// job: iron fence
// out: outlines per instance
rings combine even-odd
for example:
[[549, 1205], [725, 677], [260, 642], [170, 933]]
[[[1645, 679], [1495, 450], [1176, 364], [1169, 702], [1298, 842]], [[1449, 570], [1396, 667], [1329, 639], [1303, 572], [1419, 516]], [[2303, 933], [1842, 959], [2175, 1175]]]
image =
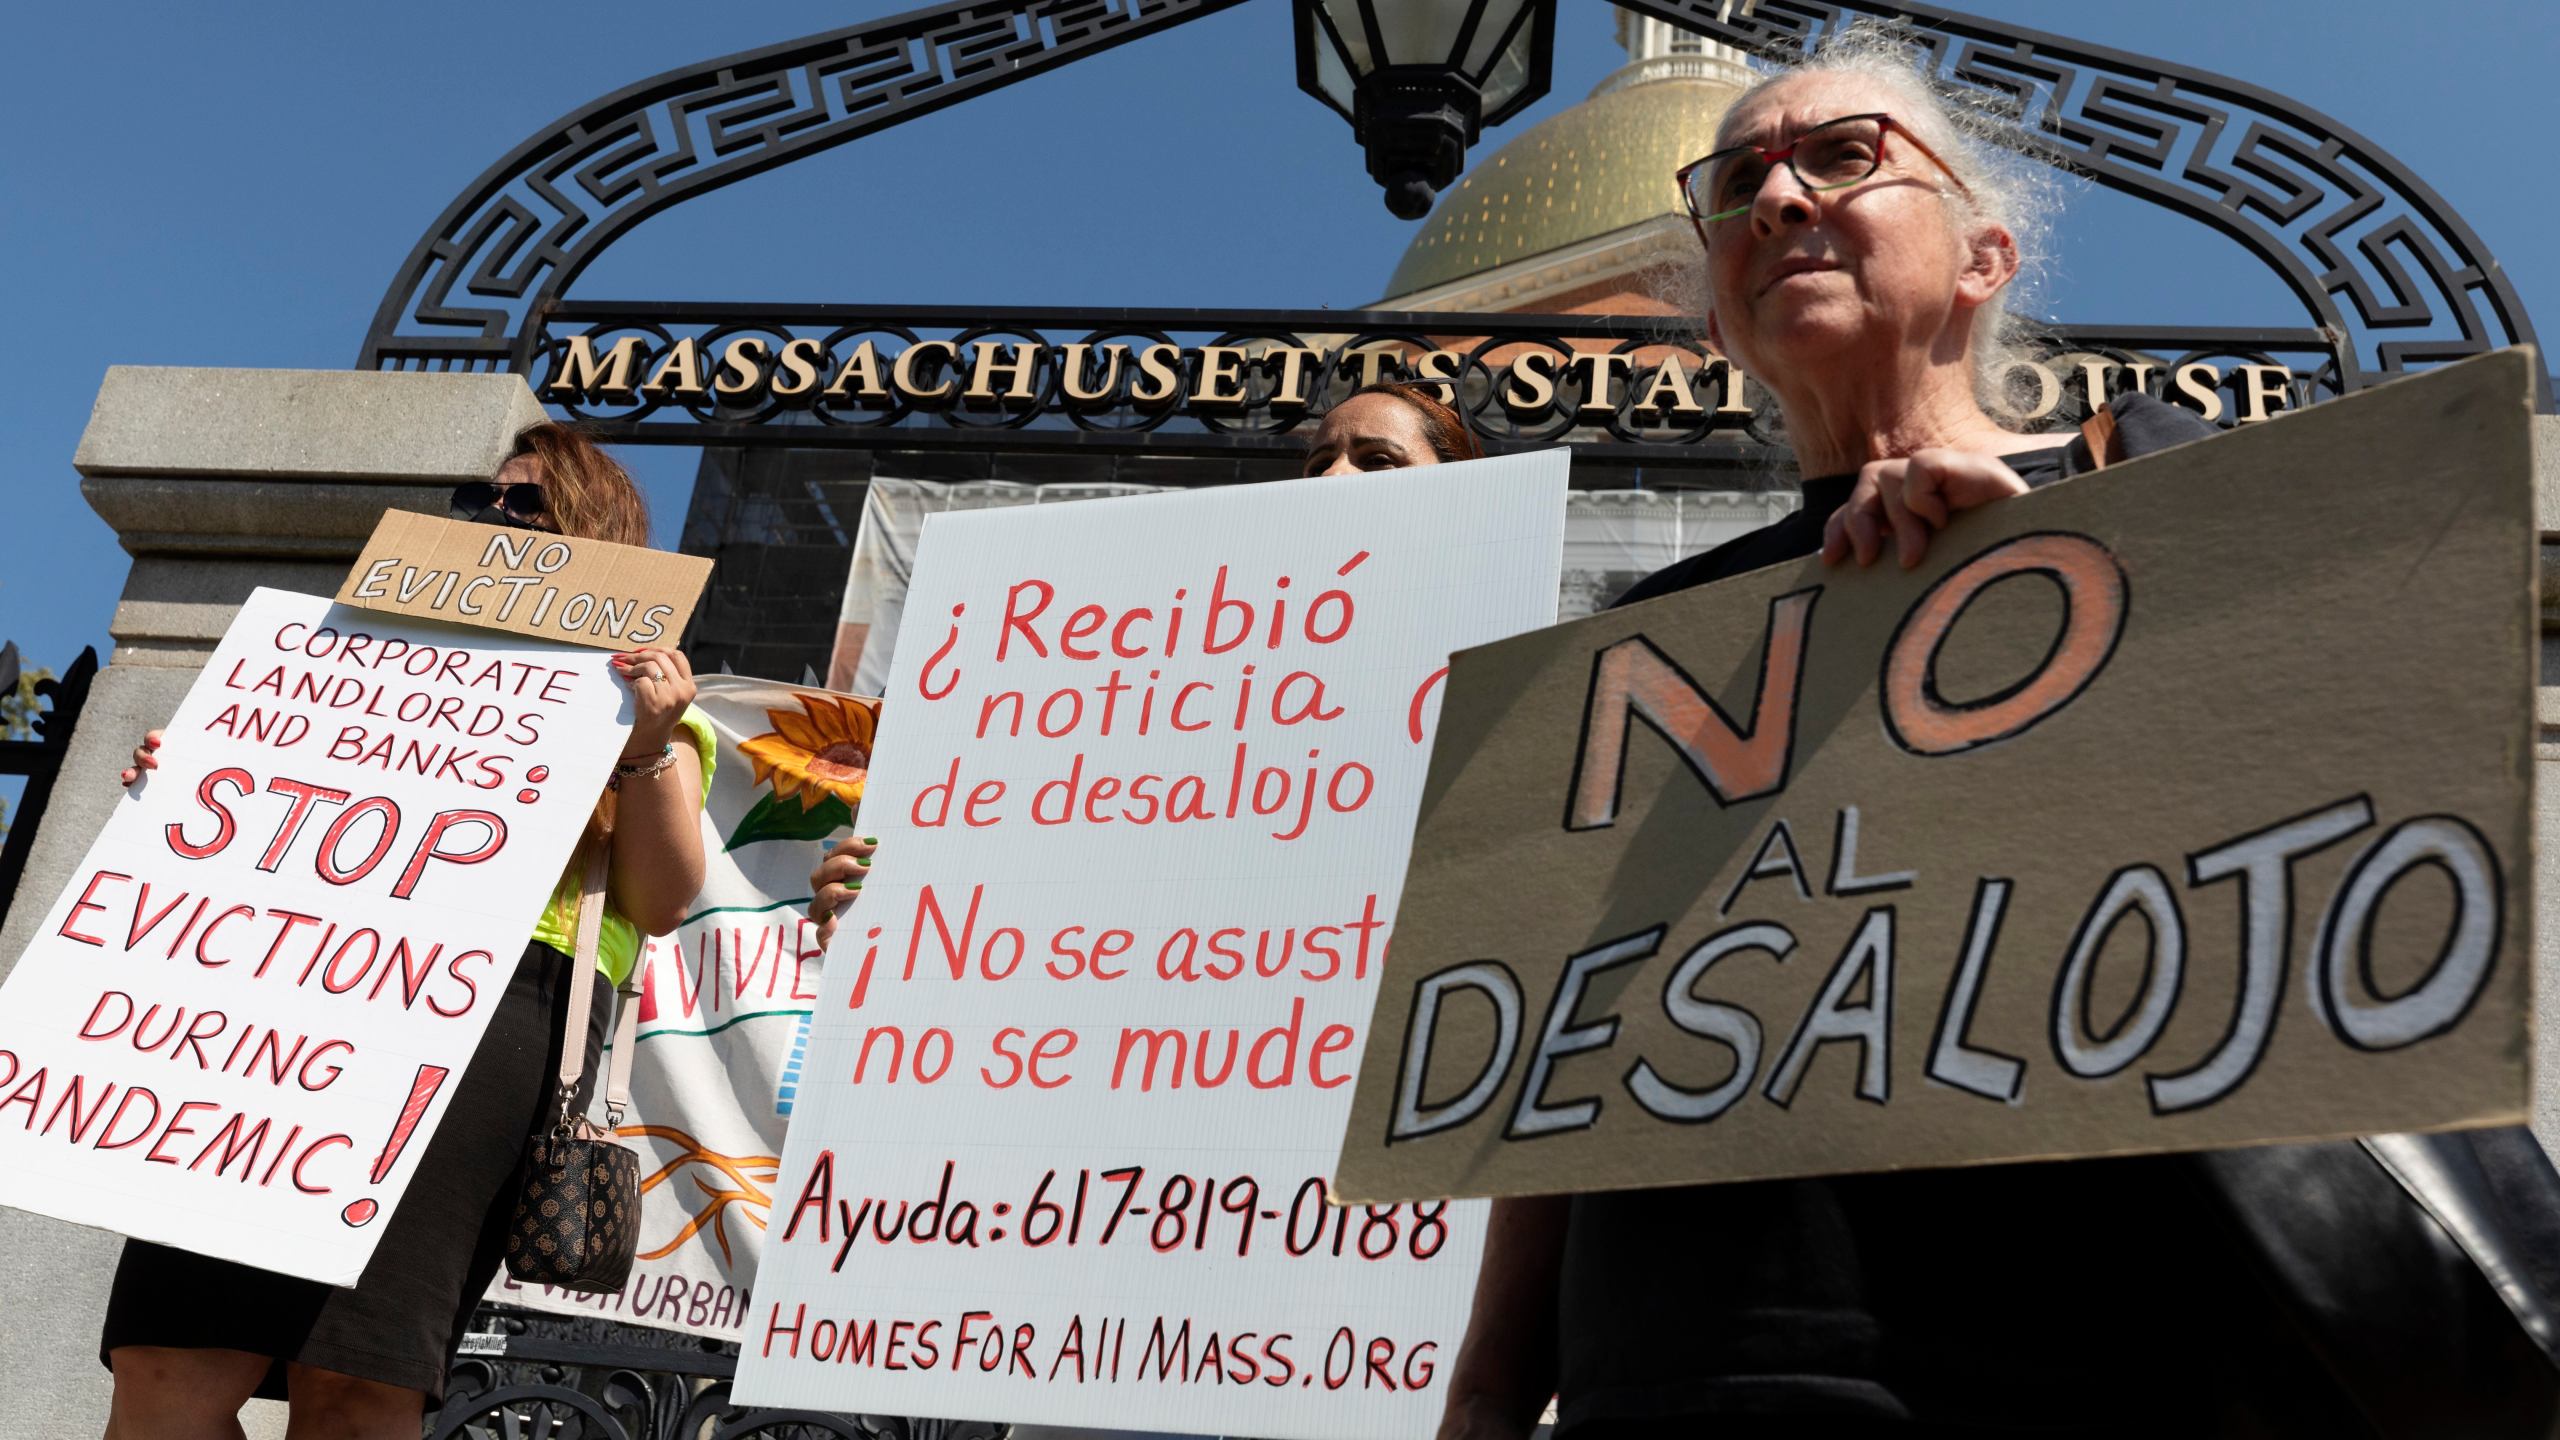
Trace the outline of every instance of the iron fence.
[[9, 815], [5, 840], [0, 840], [0, 922], [5, 922], [81, 711], [99, 667], [95, 647], [87, 647], [64, 675], [36, 682], [35, 695], [50, 703], [34, 722], [35, 738], [27, 740], [0, 740], [0, 775], [26, 776], [27, 784]]
[[792, 1440], [1004, 1440], [1010, 1430], [1002, 1424], [740, 1407], [731, 1398], [737, 1345], [583, 1317], [558, 1317], [484, 1305], [450, 1368], [446, 1402], [426, 1424], [426, 1440]]

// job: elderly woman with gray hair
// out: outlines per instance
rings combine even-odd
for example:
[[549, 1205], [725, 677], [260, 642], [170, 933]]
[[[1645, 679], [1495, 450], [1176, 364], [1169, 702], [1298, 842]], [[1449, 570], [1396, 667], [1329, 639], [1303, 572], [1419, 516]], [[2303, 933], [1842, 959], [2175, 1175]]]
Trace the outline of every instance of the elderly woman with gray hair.
[[[1453, 1370], [1441, 1437], [1525, 1436], [1554, 1394], [1563, 1436], [1981, 1435], [2162, 1436], [2551, 1435], [2560, 1416], [2554, 1295], [2560, 1286], [2560, 1216], [2551, 1166], [2524, 1130], [1497, 1201], [1467, 1338]], [[2190, 413], [2139, 394], [2119, 397], [2074, 440], [2015, 432], [1996, 419], [2016, 328], [2004, 304], [2034, 227], [2031, 173], [1980, 133], [1987, 120], [1937, 91], [1895, 32], [1861, 27], [1743, 95], [1723, 118], [1718, 149], [1680, 172], [1705, 251], [1711, 340], [1778, 398], [1804, 478], [1799, 513], [1645, 579], [1622, 604], [1811, 554], [1867, 565], [1890, 543], [1908, 567], [1952, 514], [2123, 458], [2212, 434]]]

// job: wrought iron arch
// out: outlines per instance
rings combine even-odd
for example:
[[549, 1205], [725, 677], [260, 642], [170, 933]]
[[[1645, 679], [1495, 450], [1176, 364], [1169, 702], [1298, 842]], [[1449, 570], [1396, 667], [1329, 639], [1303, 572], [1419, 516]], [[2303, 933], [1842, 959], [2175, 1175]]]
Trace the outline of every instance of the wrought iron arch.
[[[2325, 114], [2268, 90], [2206, 71], [1924, 5], [1824, 0], [1616, 0], [1625, 7], [1763, 55], [1799, 55], [1861, 18], [1907, 22], [1934, 76], [2004, 96], [2047, 161], [2203, 222], [2235, 238], [2277, 273], [2335, 345], [2339, 388], [2348, 392], [2407, 370], [2535, 340], [2531, 323], [2509, 277], [2462, 218], [2407, 167], [2367, 138]], [[2541, 375], [2542, 406], [2550, 407], [2549, 376]]]
[[526, 370], [535, 321], [614, 240], [642, 219], [687, 199], [1231, 6], [1242, 0], [959, 0], [668, 71], [576, 108], [517, 145], [451, 202], [406, 258], [379, 306], [356, 368], [390, 370]]
[[[1766, 55], [1796, 54], [1858, 18], [1902, 20], [1914, 27], [1938, 76], [2007, 96], [2048, 160], [2223, 230], [2273, 269], [2333, 340], [2339, 389], [2535, 337], [2514, 285], [2467, 224], [2403, 163], [2323, 113], [2229, 77], [1921, 4], [1854, 0], [1620, 0], [1625, 7]], [[538, 321], [603, 249], [641, 219], [694, 196], [1238, 3], [1234, 0], [961, 0], [666, 72], [576, 109], [520, 144], [455, 198], [404, 261], [378, 309], [357, 364], [368, 369], [527, 370]]]

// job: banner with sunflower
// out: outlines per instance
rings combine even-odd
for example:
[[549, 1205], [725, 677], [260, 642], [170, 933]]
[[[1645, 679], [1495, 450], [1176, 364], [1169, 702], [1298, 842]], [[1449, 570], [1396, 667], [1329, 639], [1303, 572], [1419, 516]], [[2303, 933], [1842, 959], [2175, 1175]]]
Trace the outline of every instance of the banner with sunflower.
[[809, 875], [829, 845], [851, 831], [860, 812], [879, 712], [879, 700], [743, 677], [701, 676], [695, 706], [710, 723], [719, 751], [700, 830], [707, 860], [705, 885], [676, 933], [647, 941], [641, 961], [639, 1047], [632, 1071], [633, 1104], [618, 1132], [640, 1150], [643, 1170], [642, 1237], [631, 1283], [619, 1295], [599, 1297], [518, 1285], [502, 1275], [488, 1296], [497, 1302], [557, 1313], [605, 1315], [621, 1321], [727, 1339], [739, 1339], [772, 1205], [771, 1190], [794, 1097], [823, 955], [806, 913]]
[[775, 708], [764, 711], [771, 730], [740, 742], [739, 754], [752, 764], [754, 783], [770, 787], [738, 821], [725, 842], [727, 851], [767, 840], [806, 840], [832, 837], [852, 827], [864, 789], [879, 711], [877, 700], [796, 690], [790, 696], [799, 709]]

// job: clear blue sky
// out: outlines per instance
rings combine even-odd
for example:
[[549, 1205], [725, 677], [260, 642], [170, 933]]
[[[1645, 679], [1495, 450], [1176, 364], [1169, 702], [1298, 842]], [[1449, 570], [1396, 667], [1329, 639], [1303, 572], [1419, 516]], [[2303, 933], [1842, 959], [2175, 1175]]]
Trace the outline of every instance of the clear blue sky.
[[[246, 6], [96, 1], [13, 12], [11, 78], [0, 105], [0, 261], [12, 342], [0, 349], [0, 423], [9, 503], [0, 537], [0, 634], [56, 669], [104, 634], [126, 567], [109, 531], [81, 501], [70, 462], [102, 372], [113, 363], [339, 368], [349, 364], [393, 269], [447, 200], [496, 157], [567, 108], [663, 69], [844, 24], [891, 6], [642, 0], [606, 7], [449, 0], [434, 7], [343, 2]], [[632, 232], [577, 287], [589, 298], [1308, 307], [1374, 300], [1412, 228], [1384, 212], [1345, 125], [1294, 89], [1285, 0], [1253, 3], [682, 206]], [[1975, 0], [1973, 11], [2233, 74], [2323, 109], [2413, 164], [2504, 261], [2546, 334], [2560, 339], [2560, 272], [2548, 97], [2560, 74], [2560, 6], [2541, 0], [2051, 3]], [[2302, 312], [2238, 246], [2150, 207], [2091, 190], [2062, 226], [2048, 309], [2064, 320], [2295, 325]], [[1578, 99], [1621, 58], [1600, 0], [1562, 0], [1555, 93], [1487, 145]], [[635, 455], [669, 532], [690, 484], [693, 455], [662, 450]]]

